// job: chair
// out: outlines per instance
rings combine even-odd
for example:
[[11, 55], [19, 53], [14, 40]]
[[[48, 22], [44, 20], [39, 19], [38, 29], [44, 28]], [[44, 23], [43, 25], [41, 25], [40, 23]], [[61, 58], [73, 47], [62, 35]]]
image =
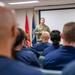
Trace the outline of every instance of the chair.
[[40, 65], [41, 63], [41, 68], [43, 68], [43, 62], [45, 57], [44, 56], [40, 56], [39, 59]]
[[41, 71], [42, 72], [46, 75], [61, 75], [62, 73], [62, 71], [52, 70], [50, 70], [40, 69]]

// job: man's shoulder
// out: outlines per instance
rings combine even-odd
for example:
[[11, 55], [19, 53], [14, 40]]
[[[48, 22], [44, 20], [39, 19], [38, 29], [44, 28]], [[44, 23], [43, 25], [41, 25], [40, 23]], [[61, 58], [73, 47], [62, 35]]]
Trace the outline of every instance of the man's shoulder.
[[44, 24], [44, 27], [50, 28], [48, 26]]
[[41, 42], [34, 45], [35, 46], [37, 47], [38, 46], [44, 46], [45, 45], [50, 46], [51, 44], [52, 43], [45, 42]]
[[30, 51], [26, 51], [25, 50], [24, 55], [31, 57], [29, 58], [32, 58], [32, 56], [35, 56], [34, 52]]
[[54, 48], [56, 47], [52, 44], [47, 48], [50, 50], [58, 50]]
[[30, 50], [26, 51], [22, 50], [16, 55], [20, 57], [21, 55], [24, 59], [26, 57], [30, 57], [31, 59], [31, 56], [35, 56], [35, 54]]
[[[60, 51], [61, 50], [57, 49], [56, 50], [51, 52], [46, 55], [46, 58], [58, 58], [60, 55]], [[49, 50], [49, 49], [48, 48], [48, 50]]]
[[37, 43], [33, 46], [37, 46], [41, 44], [42, 43]]
[[51, 46], [51, 43], [48, 42], [47, 44], [49, 45], [47, 46]]
[[[43, 75], [38, 69], [34, 68], [24, 64], [25, 63], [23, 63], [19, 61], [13, 60], [9, 58], [5, 57], [0, 57], [0, 75], [35, 75], [35, 74], [38, 75]], [[36, 74], [36, 73], [37, 73], [38, 74]]]
[[51, 48], [51, 44], [50, 46], [44, 49], [44, 51], [50, 51]]
[[39, 28], [40, 26], [41, 25], [37, 25], [36, 28]]
[[50, 49], [50, 46], [46, 48], [43, 50], [46, 51]]
[[[37, 75], [41, 75], [42, 74], [43, 75], [38, 69], [31, 67], [22, 63], [23, 62], [16, 62], [18, 61], [14, 62], [15, 63], [11, 65], [8, 69], [9, 72], [11, 72], [11, 74], [16, 75], [35, 75], [36, 74]], [[37, 74], [36, 73], [37, 71]]]
[[62, 75], [75, 75], [75, 60], [71, 62], [65, 67], [67, 68], [64, 68]]

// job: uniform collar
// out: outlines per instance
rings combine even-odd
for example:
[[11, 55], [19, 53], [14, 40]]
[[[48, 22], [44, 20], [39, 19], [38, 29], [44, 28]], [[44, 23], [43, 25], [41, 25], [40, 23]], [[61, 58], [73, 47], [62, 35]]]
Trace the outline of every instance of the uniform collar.
[[61, 45], [60, 50], [63, 50], [64, 52], [64, 50], [72, 52], [75, 52], [75, 47], [71, 46], [62, 46]]

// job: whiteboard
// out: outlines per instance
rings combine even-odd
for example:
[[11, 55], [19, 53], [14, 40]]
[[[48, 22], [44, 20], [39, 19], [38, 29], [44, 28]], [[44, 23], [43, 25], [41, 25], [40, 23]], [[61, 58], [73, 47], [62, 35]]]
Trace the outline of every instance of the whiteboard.
[[63, 27], [65, 23], [73, 21], [75, 21], [75, 9], [65, 9], [67, 10], [64, 9], [62, 10], [54, 10], [40, 11], [41, 18], [42, 17], [46, 18], [45, 19], [45, 24], [49, 26], [47, 27], [49, 27], [51, 31], [56, 29], [57, 30], [61, 31], [62, 32]]

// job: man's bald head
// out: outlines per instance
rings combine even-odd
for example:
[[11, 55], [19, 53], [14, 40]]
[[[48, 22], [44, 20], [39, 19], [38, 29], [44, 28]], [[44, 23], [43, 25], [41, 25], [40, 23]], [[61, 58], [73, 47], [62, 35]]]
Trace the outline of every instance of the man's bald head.
[[45, 31], [43, 31], [41, 36], [42, 38], [42, 40], [49, 40], [50, 36], [49, 32]]
[[9, 57], [13, 57], [11, 56], [12, 52], [12, 48], [14, 44], [17, 33], [17, 30], [15, 17], [14, 12], [12, 10], [5, 6], [6, 5], [0, 2], [0, 47], [1, 51], [0, 49], [0, 55]]
[[0, 39], [5, 37], [5, 38], [10, 35], [10, 33], [15, 29], [13, 28], [17, 25], [16, 24], [13, 12], [12, 13], [11, 9], [7, 8], [5, 5], [3, 6], [0, 5]]

